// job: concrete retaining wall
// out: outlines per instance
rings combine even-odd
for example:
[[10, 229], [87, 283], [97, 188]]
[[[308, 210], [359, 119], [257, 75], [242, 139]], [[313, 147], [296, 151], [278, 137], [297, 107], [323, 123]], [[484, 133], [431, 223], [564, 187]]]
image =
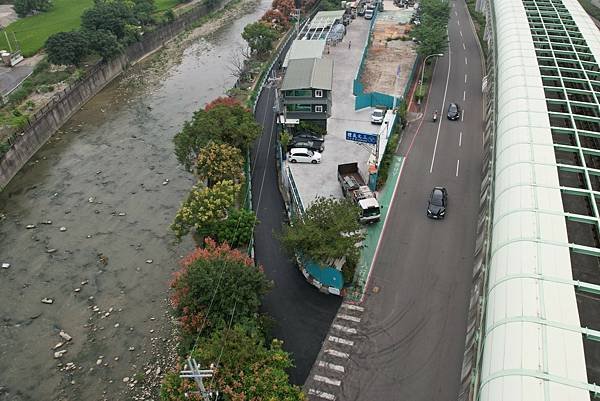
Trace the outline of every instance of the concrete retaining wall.
[[58, 94], [45, 106], [29, 119], [29, 123], [23, 131], [9, 138], [10, 150], [0, 158], [0, 189], [4, 188], [16, 174], [53, 134], [76, 112], [88, 101], [128, 67], [153, 52], [159, 49], [169, 40], [189, 27], [197, 20], [211, 11], [206, 5], [200, 4], [180, 16], [172, 22], [158, 27], [154, 31], [146, 33], [140, 41], [129, 46], [122, 55], [108, 62], [100, 62], [90, 70], [86, 76], [74, 83]]

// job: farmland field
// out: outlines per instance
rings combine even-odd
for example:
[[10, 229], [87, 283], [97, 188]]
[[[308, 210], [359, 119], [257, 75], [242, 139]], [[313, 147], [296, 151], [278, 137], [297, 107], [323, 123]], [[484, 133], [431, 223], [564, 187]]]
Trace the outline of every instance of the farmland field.
[[[54, 6], [50, 11], [18, 20], [11, 24], [6, 28], [11, 44], [14, 49], [13, 31], [21, 47], [22, 52], [24, 56], [28, 57], [34, 54], [42, 48], [47, 38], [55, 33], [63, 31], [70, 31], [78, 28], [81, 22], [80, 18], [84, 10], [93, 4], [93, 0], [53, 0]], [[163, 11], [173, 7], [178, 4], [178, 0], [154, 0], [158, 11]], [[3, 32], [0, 32], [0, 49], [9, 49]]]
[[[23, 55], [27, 57], [32, 55], [42, 48], [47, 38], [56, 32], [73, 30], [80, 26], [80, 17], [85, 9], [89, 7], [93, 4], [93, 0], [53, 0], [54, 6], [50, 11], [27, 17], [14, 22], [6, 28], [12, 45], [14, 46], [12, 32], [14, 32], [22, 50]], [[8, 49], [4, 35], [0, 35], [0, 49]]]

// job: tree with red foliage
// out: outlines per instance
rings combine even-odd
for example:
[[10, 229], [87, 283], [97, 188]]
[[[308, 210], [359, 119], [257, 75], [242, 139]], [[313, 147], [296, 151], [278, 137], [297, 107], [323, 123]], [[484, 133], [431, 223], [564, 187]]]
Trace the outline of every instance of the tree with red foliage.
[[290, 25], [289, 19], [280, 11], [275, 9], [270, 9], [265, 12], [261, 20], [266, 22], [272, 29], [279, 31], [284, 31], [288, 29]]
[[[181, 261], [182, 269], [174, 274], [174, 278], [170, 286], [173, 291], [170, 299], [176, 317], [180, 320], [183, 336], [185, 341], [198, 334], [204, 324], [209, 329], [223, 327], [231, 318], [231, 312], [235, 303], [236, 307], [232, 323], [241, 323], [255, 318], [261, 303], [261, 297], [267, 292], [271, 285], [264, 275], [262, 268], [255, 266], [253, 260], [239, 251], [233, 249], [227, 244], [218, 245], [211, 239], [207, 239], [205, 247], [196, 249]], [[211, 302], [213, 306], [207, 311]]]
[[290, 16], [295, 8], [295, 4], [293, 0], [274, 0], [272, 4], [272, 9], [277, 10], [278, 10], [289, 20]]
[[205, 111], [209, 111], [217, 106], [221, 105], [229, 107], [234, 106], [239, 106], [241, 105], [240, 101], [232, 97], [219, 97], [206, 104], [205, 108], [204, 109]]

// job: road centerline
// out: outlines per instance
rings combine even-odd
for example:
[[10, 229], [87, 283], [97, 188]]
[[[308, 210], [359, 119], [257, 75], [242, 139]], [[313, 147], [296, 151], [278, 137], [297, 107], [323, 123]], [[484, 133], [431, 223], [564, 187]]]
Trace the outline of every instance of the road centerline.
[[459, 173], [460, 159], [457, 160], [456, 169], [456, 177], [458, 177]]
[[[451, 68], [451, 51], [448, 47], [448, 69], [447, 76], [444, 93], [442, 106], [442, 110], [446, 109], [445, 108], [445, 104], [448, 88], [450, 74]], [[438, 127], [433, 152], [431, 164], [430, 169], [430, 174], [432, 173], [436, 155], [437, 147], [439, 140], [439, 136], [441, 128], [441, 118], [438, 123]]]
[[462, 130], [459, 134], [459, 147], [463, 146], [462, 145]]

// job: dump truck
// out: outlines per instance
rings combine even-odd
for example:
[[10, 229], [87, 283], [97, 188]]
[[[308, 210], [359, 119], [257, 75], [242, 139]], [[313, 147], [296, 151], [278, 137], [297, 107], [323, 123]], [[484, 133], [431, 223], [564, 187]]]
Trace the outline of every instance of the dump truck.
[[380, 220], [380, 206], [374, 194], [365, 183], [359, 171], [358, 162], [352, 163], [338, 164], [338, 177], [342, 190], [344, 196], [357, 204], [361, 210], [360, 223], [373, 223]]

